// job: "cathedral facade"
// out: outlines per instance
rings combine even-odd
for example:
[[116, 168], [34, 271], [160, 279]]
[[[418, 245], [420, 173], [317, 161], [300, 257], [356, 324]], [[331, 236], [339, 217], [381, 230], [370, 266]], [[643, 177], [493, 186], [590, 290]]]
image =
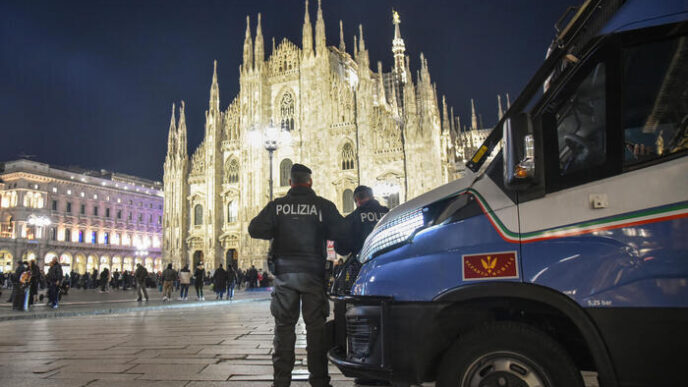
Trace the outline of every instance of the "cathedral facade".
[[[240, 91], [224, 109], [221, 104], [216, 61], [212, 77], [204, 139], [191, 156], [187, 155], [187, 130], [183, 101], [177, 115], [173, 106], [164, 171], [163, 258], [177, 267], [202, 261], [211, 269], [223, 264], [264, 267], [268, 242], [251, 239], [247, 233], [248, 222], [268, 203], [273, 188], [275, 198], [287, 193], [290, 167], [294, 163], [303, 163], [313, 170], [313, 187], [316, 193], [334, 202], [344, 215], [354, 210], [353, 189], [360, 184], [371, 186], [378, 197], [392, 206], [423, 193], [459, 176], [462, 159], [471, 156], [466, 148], [475, 136], [481, 136], [474, 111], [472, 130], [464, 131], [443, 98], [440, 106], [435, 85], [431, 81], [427, 60], [421, 52], [418, 72], [412, 74], [401, 33], [399, 15], [393, 17], [394, 38], [392, 42], [393, 67], [385, 73], [380, 62], [371, 67], [362, 27], [354, 38], [352, 50], [347, 49], [340, 25], [339, 46], [328, 46], [320, 0], [313, 29], [307, 0], [300, 46], [284, 38], [277, 46], [273, 38], [272, 49], [267, 57], [259, 13], [254, 38], [248, 16], [243, 51], [243, 62], [239, 70]], [[272, 144], [274, 151], [266, 151], [266, 128], [279, 128], [281, 133]]]

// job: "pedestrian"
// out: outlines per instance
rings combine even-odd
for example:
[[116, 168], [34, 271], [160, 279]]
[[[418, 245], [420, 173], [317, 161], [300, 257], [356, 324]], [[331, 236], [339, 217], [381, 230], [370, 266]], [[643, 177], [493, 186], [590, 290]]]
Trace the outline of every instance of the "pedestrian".
[[316, 195], [312, 188], [311, 170], [304, 165], [294, 164], [291, 170], [289, 182], [291, 188], [285, 196], [269, 202], [249, 224], [249, 234], [254, 238], [271, 240], [271, 259], [275, 269], [274, 289], [270, 308], [275, 320], [275, 332], [272, 357], [274, 373], [274, 387], [289, 386], [295, 361], [295, 326], [299, 318], [299, 304], [307, 332], [307, 359], [310, 386], [319, 387], [329, 386], [329, 381], [325, 326], [326, 318], [329, 314], [329, 304], [325, 291], [325, 268], [327, 240], [333, 240], [340, 235], [344, 220], [333, 203]]
[[227, 287], [227, 283], [228, 277], [227, 271], [224, 270], [222, 264], [220, 264], [218, 269], [214, 272], [213, 276], [213, 280], [214, 290], [216, 294], [216, 299], [222, 300], [226, 291]]
[[257, 271], [254, 265], [251, 265], [251, 268], [248, 269], [247, 274], [247, 278], [248, 288], [255, 288], [257, 284]]
[[188, 292], [191, 280], [191, 273], [189, 269], [188, 264], [185, 264], [183, 268], [181, 269], [179, 273], [180, 293], [179, 300], [188, 300]]
[[230, 264], [227, 269], [227, 299], [232, 300], [234, 295], [234, 291], [235, 285], [237, 281], [237, 274], [233, 266]]
[[173, 268], [171, 263], [169, 263], [166, 269], [162, 272], [163, 290], [163, 302], [169, 301], [172, 296], [172, 290], [174, 281], [177, 279], [177, 272]]
[[62, 268], [58, 261], [58, 257], [53, 257], [47, 274], [46, 279], [48, 286], [48, 293], [49, 301], [48, 305], [55, 309], [58, 308], [59, 294], [59, 287], [61, 284], [63, 276]]
[[116, 268], [113, 274], [113, 285], [114, 289], [119, 289], [120, 284], [119, 283], [120, 277], [120, 273], [118, 269]]
[[91, 280], [89, 288], [94, 289], [98, 286], [97, 285], [98, 273], [97, 268], [93, 268], [93, 270], [91, 276]]
[[25, 263], [20, 261], [21, 262], [17, 262], [17, 267], [11, 276], [12, 288], [12, 292], [10, 298], [13, 310], [20, 311], [24, 311], [27, 309], [30, 281], [30, 272]]
[[106, 266], [101, 273], [100, 277], [101, 293], [106, 293], [104, 292], [109, 291], [108, 285], [109, 281], [109, 270]]
[[29, 301], [28, 299], [29, 306], [35, 304], [37, 300], [38, 288], [41, 276], [40, 270], [35, 260], [31, 260], [29, 263], [29, 269], [31, 273], [31, 277], [29, 285]]
[[205, 272], [202, 260], [197, 266], [194, 272], [194, 284], [197, 296], [197, 300], [205, 300], [204, 297], [203, 292]]
[[145, 296], [146, 303], [149, 299], [148, 294], [146, 288], [146, 281], [148, 273], [145, 267], [138, 263], [134, 275], [136, 281], [137, 293], [138, 295], [137, 302], [141, 302], [143, 297]]

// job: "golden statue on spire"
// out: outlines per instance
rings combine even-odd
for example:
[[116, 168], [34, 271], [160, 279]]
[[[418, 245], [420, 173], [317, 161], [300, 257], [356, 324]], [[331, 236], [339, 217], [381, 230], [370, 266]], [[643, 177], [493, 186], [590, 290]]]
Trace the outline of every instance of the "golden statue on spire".
[[393, 10], [393, 24], [397, 25], [400, 24], [400, 17], [397, 11], [395, 10]]

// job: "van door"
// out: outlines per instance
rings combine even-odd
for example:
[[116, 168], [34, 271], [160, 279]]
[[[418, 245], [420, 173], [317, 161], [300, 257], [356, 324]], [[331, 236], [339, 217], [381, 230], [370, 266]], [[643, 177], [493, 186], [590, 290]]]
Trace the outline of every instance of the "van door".
[[547, 193], [543, 198], [520, 204], [524, 280], [564, 292], [585, 307], [603, 334], [623, 384], [656, 385], [657, 381], [678, 380], [678, 372], [682, 367], [676, 354], [688, 345], [688, 334], [684, 331], [688, 320], [688, 134], [688, 42], [685, 35], [668, 36], [666, 27], [631, 33], [622, 39], [624, 43], [583, 67], [549, 107], [543, 118], [543, 134], [546, 156]]

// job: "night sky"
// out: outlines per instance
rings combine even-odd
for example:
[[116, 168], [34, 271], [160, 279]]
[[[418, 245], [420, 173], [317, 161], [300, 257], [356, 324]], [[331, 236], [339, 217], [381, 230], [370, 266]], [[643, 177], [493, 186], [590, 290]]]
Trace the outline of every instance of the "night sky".
[[[256, 14], [261, 11], [267, 59], [275, 36], [278, 44], [284, 36], [300, 46], [304, 7], [303, 1], [284, 0], [216, 1], [170, 0], [9, 1], [0, 1], [0, 160], [11, 160], [23, 155], [35, 155], [34, 160], [60, 165], [76, 165], [91, 169], [105, 169], [161, 180], [172, 101], [186, 100], [190, 155], [202, 139], [212, 71], [212, 59], [218, 59], [221, 106], [224, 110], [238, 91], [238, 68], [241, 62], [246, 14], [251, 15], [254, 38]], [[474, 99], [486, 126], [495, 124], [497, 111], [496, 94], [510, 93], [512, 101], [542, 61], [554, 34], [553, 24], [569, 5], [575, 5], [578, 0], [391, 0], [324, 0], [323, 7], [328, 45], [339, 44], [338, 20], [342, 18], [348, 52], [353, 51], [353, 36], [361, 22], [373, 69], [379, 59], [387, 72], [392, 64], [391, 42], [393, 37], [391, 10], [397, 9], [401, 17], [401, 29], [414, 75], [421, 50], [428, 59], [432, 79], [466, 125], [470, 123], [470, 97]], [[317, 0], [310, 0], [311, 22], [315, 24]]]

